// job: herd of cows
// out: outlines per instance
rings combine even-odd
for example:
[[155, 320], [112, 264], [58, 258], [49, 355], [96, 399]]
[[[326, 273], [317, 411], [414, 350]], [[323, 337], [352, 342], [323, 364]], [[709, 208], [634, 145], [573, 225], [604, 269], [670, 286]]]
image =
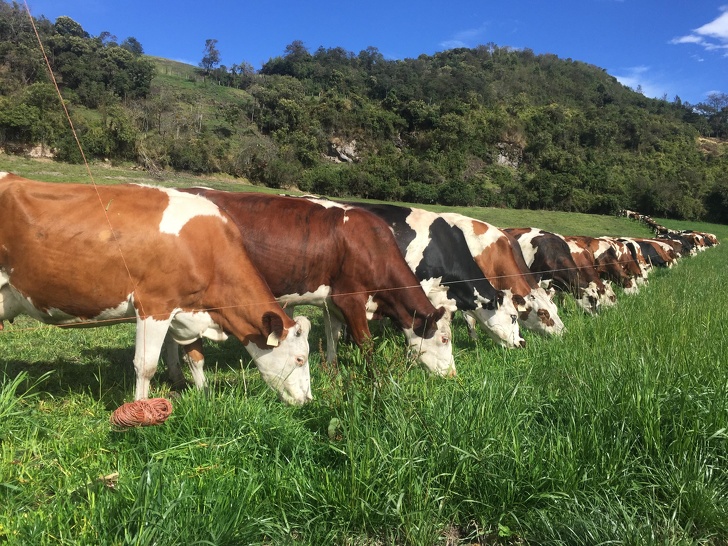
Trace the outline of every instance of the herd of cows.
[[232, 334], [245, 346], [265, 381], [289, 404], [303, 404], [312, 398], [309, 363], [310, 319], [292, 314], [298, 304], [322, 307], [327, 359], [336, 359], [337, 344], [344, 332], [360, 347], [371, 337], [368, 321], [387, 318], [403, 332], [413, 357], [434, 375], [455, 375], [451, 330], [453, 314], [462, 312], [473, 336], [478, 326], [503, 347], [525, 347], [521, 327], [545, 335], [560, 335], [565, 329], [553, 296], [558, 291], [570, 295], [585, 312], [594, 313], [617, 302], [612, 284], [634, 295], [653, 267], [668, 267], [678, 259], [719, 243], [713, 234], [656, 229], [656, 238], [566, 237], [534, 228], [503, 229], [456, 213], [436, 213], [409, 207], [332, 201], [311, 196], [278, 196], [197, 188], [179, 190], [141, 185], [96, 186], [39, 182], [0, 172], [0, 325], [23, 313], [45, 323], [61, 326], [96, 326], [135, 321], [135, 400], [146, 400], [163, 348], [174, 385], [185, 383], [179, 364], [179, 345], [197, 388], [205, 386], [202, 338], [222, 341]]

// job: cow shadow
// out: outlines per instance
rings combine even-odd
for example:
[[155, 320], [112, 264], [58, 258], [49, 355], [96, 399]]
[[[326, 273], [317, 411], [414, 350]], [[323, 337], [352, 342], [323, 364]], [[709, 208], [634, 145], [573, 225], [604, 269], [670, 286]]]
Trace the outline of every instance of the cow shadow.
[[36, 393], [41, 397], [63, 397], [72, 394], [86, 394], [107, 405], [115, 403], [123, 399], [127, 393], [133, 393], [135, 378], [132, 362], [134, 349], [114, 348], [105, 348], [97, 351], [85, 350], [80, 353], [88, 352], [93, 354], [89, 361], [80, 362], [73, 358], [58, 357], [52, 360], [33, 361], [20, 359], [9, 359], [0, 370], [1, 374], [11, 380], [24, 373], [25, 379], [17, 390], [18, 396], [30, 392]]
[[[126, 347], [82, 348], [74, 355], [41, 360], [14, 358], [7, 359], [0, 368], [0, 377], [11, 381], [24, 373], [25, 378], [16, 391], [19, 396], [31, 391], [42, 397], [63, 397], [72, 394], [84, 394], [112, 409], [134, 398], [136, 379], [133, 365], [134, 345]], [[206, 342], [204, 350], [206, 362], [205, 373], [211, 385], [215, 384], [213, 375], [218, 372], [240, 371], [242, 367], [246, 369], [254, 365], [242, 344], [233, 338], [223, 343]], [[165, 358], [163, 354], [152, 382], [152, 390], [166, 392], [174, 390], [170, 382]], [[189, 377], [186, 364], [182, 363], [182, 371]]]

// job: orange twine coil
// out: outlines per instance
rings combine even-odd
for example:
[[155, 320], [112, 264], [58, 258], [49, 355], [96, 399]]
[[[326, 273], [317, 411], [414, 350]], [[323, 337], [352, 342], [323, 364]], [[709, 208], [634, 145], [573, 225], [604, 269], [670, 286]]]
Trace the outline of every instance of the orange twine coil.
[[128, 428], [140, 426], [148, 426], [161, 424], [170, 416], [173, 410], [171, 402], [164, 398], [152, 398], [125, 403], [114, 411], [110, 417], [110, 423], [119, 428]]

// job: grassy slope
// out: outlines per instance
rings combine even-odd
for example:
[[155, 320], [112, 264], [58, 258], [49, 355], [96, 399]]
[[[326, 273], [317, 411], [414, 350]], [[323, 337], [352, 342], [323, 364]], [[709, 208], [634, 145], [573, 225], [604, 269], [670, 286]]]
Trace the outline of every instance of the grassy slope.
[[[0, 334], [5, 379], [0, 394], [0, 539], [12, 544], [194, 544], [353, 544], [518, 543], [723, 544], [728, 538], [728, 364], [726, 357], [728, 298], [717, 288], [728, 264], [726, 244], [655, 274], [649, 286], [634, 298], [620, 295], [618, 305], [597, 317], [585, 317], [567, 299], [561, 308], [568, 332], [561, 340], [529, 336], [526, 350], [500, 350], [485, 339], [470, 340], [460, 322], [455, 330], [459, 377], [447, 382], [406, 367], [398, 335], [379, 331], [374, 364], [381, 380], [376, 388], [366, 379], [358, 353], [343, 346], [339, 371], [321, 364], [315, 347], [323, 334], [315, 310], [311, 361], [316, 401], [301, 409], [278, 404], [236, 342], [207, 346], [207, 374], [213, 386], [208, 397], [190, 391], [174, 401], [175, 412], [164, 426], [117, 433], [108, 428], [109, 412], [132, 395], [133, 328], [127, 325], [101, 329], [61, 331], [22, 318]], [[464, 210], [498, 225], [532, 225], [565, 233], [646, 235], [643, 227], [626, 219], [536, 211]], [[51, 163], [21, 162], [0, 155], [0, 169], [48, 180], [83, 179], [83, 171]], [[110, 183], [141, 175], [121, 169], [94, 167], [94, 177]], [[727, 226], [690, 224], [694, 227], [728, 237]], [[202, 183], [200, 179], [182, 177], [164, 181], [178, 185]], [[206, 185], [243, 189], [230, 181], [207, 180]], [[153, 384], [157, 395], [168, 394], [161, 377]], [[98, 477], [119, 474], [106, 484]], [[333, 417], [340, 425], [328, 431]]]

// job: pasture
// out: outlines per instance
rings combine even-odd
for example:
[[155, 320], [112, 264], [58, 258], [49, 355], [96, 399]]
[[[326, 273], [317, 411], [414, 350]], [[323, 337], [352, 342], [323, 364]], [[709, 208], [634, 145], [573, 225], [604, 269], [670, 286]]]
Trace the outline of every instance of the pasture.
[[[373, 362], [377, 382], [368, 379], [360, 352], [343, 343], [336, 366], [321, 364], [323, 330], [318, 309], [304, 308], [314, 325], [310, 338], [314, 401], [303, 407], [284, 406], [264, 383], [239, 343], [205, 344], [209, 393], [187, 391], [173, 399], [174, 413], [163, 425], [118, 432], [109, 427], [109, 413], [133, 396], [133, 326], [63, 330], [20, 318], [0, 333], [0, 542], [20, 545], [37, 544], [396, 545], [475, 544], [726, 544], [728, 533], [728, 298], [722, 290], [728, 265], [727, 226], [661, 220], [664, 226], [714, 232], [724, 243], [653, 274], [637, 296], [626, 296], [617, 288], [618, 304], [596, 316], [586, 316], [566, 297], [559, 306], [568, 332], [561, 338], [542, 338], [525, 331], [526, 349], [499, 349], [484, 335], [471, 341], [461, 319], [453, 324], [458, 376], [452, 379], [434, 377], [406, 363], [403, 338], [383, 324], [374, 327]], [[537, 211], [456, 209], [501, 227], [534, 226], [566, 234], [650, 236], [646, 228], [628, 219]], [[0, 155], [0, 168], [33, 178], [32, 168], [50, 173], [37, 179], [84, 180], [83, 171], [70, 172], [55, 164], [23, 164]], [[164, 185], [204, 184], [229, 189], [240, 188], [227, 181], [177, 179]], [[162, 364], [152, 383], [153, 396], [170, 396]], [[108, 168], [109, 183], [126, 177], [125, 170]]]

